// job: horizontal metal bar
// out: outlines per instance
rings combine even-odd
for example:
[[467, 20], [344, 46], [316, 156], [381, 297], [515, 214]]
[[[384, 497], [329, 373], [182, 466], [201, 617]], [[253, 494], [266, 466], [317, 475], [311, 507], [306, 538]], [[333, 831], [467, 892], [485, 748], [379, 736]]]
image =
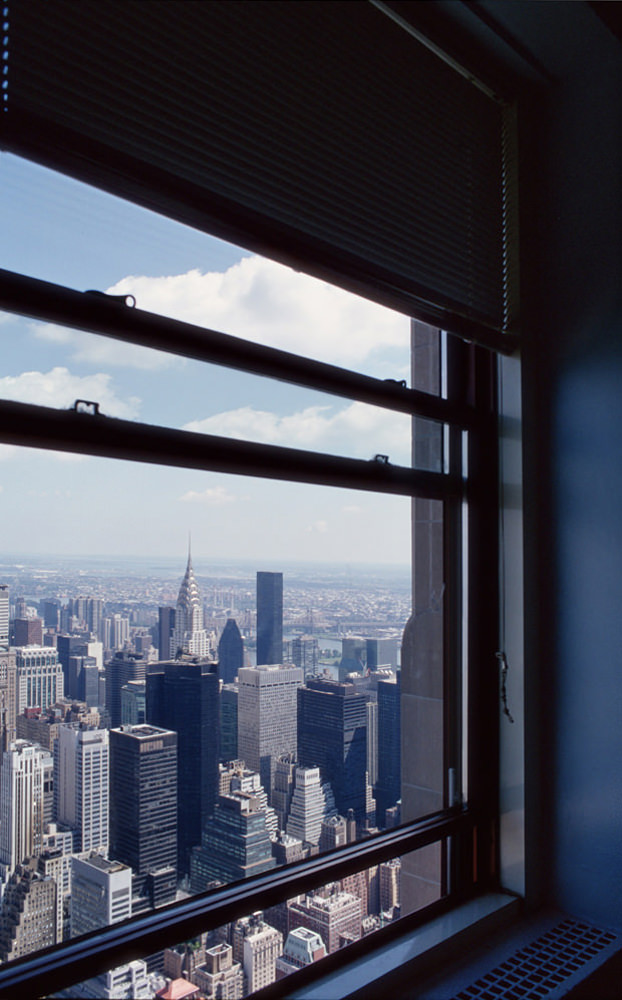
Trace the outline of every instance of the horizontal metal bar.
[[93, 414], [0, 400], [0, 441], [10, 444], [170, 466], [392, 494], [440, 499], [464, 493], [465, 484], [455, 476], [407, 468], [380, 461], [355, 459], [184, 431]]
[[394, 382], [379, 379], [219, 332], [130, 307], [113, 296], [81, 292], [5, 270], [0, 269], [0, 309], [46, 322], [56, 323], [177, 355], [291, 383], [346, 398], [467, 428], [476, 425], [476, 416], [473, 410]]
[[64, 944], [50, 947], [0, 967], [0, 997], [49, 995], [55, 991], [80, 982], [131, 960], [149, 955], [195, 937], [199, 934], [361, 870], [468, 830], [474, 820], [466, 809], [440, 813], [343, 848], [198, 895], [88, 934]]

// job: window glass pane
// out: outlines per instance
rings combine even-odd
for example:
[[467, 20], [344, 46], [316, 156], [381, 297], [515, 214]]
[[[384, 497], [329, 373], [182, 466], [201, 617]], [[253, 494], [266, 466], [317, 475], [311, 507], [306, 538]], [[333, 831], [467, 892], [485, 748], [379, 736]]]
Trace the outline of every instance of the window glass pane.
[[409, 380], [410, 335], [408, 318], [271, 260], [260, 257], [9, 154], [2, 154], [0, 161], [0, 205], [5, 233], [12, 234], [5, 244], [1, 267], [83, 291], [89, 289], [135, 295], [139, 308], [317, 359], [384, 379]]
[[[55, 325], [32, 321], [7, 313], [0, 315], [0, 335], [6, 347], [4, 373], [0, 378], [0, 399], [69, 409], [77, 398], [96, 401], [102, 415], [220, 436], [369, 460], [377, 454], [386, 454], [393, 465], [409, 466], [411, 455], [411, 417], [402, 413], [230, 369], [178, 357], [166, 353]], [[435, 446], [416, 452], [417, 468], [442, 472], [441, 455]], [[430, 440], [443, 426], [427, 420]]]

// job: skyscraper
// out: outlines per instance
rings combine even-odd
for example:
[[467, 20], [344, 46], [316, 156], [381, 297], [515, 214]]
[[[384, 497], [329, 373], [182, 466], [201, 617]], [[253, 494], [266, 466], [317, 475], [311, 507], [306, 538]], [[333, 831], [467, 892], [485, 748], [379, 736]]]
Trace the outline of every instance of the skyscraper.
[[105, 729], [84, 729], [74, 725], [60, 725], [54, 747], [54, 789], [55, 819], [74, 830], [74, 848], [76, 852], [97, 851], [107, 855], [109, 840], [109, 732]]
[[297, 767], [295, 771], [295, 783], [286, 828], [287, 834], [307, 843], [315, 845], [319, 844], [323, 821], [336, 814], [335, 802], [330, 783], [322, 782], [319, 768]]
[[394, 681], [388, 679], [379, 681], [377, 693], [378, 703], [378, 774], [376, 792], [377, 818], [379, 825], [385, 826], [385, 811], [395, 806], [401, 795], [401, 746], [400, 671]]
[[5, 751], [16, 736], [17, 694], [16, 690], [17, 684], [17, 674], [15, 650], [4, 649], [0, 642], [0, 755]]
[[11, 870], [24, 859], [41, 852], [44, 824], [44, 780], [45, 766], [51, 755], [48, 751], [23, 740], [16, 740], [3, 755], [0, 779], [0, 813], [2, 820], [0, 827], [0, 862], [6, 870]]
[[366, 792], [367, 746], [367, 713], [365, 696], [356, 692], [353, 684], [321, 679], [311, 679], [298, 691], [298, 758], [301, 766], [320, 767], [323, 780], [330, 782], [338, 811], [344, 815], [352, 808], [358, 821], [367, 814]]
[[206, 822], [202, 835], [201, 846], [194, 849], [191, 858], [191, 887], [193, 892], [203, 891], [213, 880], [224, 884], [246, 878], [269, 870], [276, 866], [267, 824], [266, 811], [258, 796], [251, 792], [233, 791], [229, 794], [219, 797], [212, 817]]
[[324, 889], [307, 894], [302, 900], [295, 901], [289, 905], [290, 927], [304, 927], [320, 935], [329, 954], [338, 950], [345, 943], [360, 939], [362, 911], [360, 898], [342, 890], [335, 884]]
[[174, 899], [176, 883], [177, 841], [177, 733], [144, 724], [110, 731], [110, 855], [130, 866], [134, 872], [133, 894], [136, 907], [156, 906]]
[[39, 872], [36, 858], [30, 858], [16, 866], [9, 879], [5, 889], [0, 908], [0, 961], [5, 962], [57, 943], [57, 919], [56, 906], [58, 889], [54, 879]]
[[64, 679], [62, 666], [59, 662], [56, 649], [42, 646], [28, 646], [26, 647], [16, 647], [15, 652], [17, 672], [17, 688], [16, 711], [18, 715], [27, 707], [38, 707], [44, 710], [50, 705], [54, 704], [64, 696]]
[[222, 684], [220, 691], [220, 760], [224, 763], [237, 759], [238, 755], [238, 684]]
[[9, 588], [7, 584], [0, 584], [0, 648], [4, 647], [8, 649], [9, 641]]
[[257, 665], [272, 664], [281, 664], [283, 657], [282, 649], [283, 615], [283, 574], [272, 572], [257, 572], [256, 585], [257, 619]]
[[82, 859], [74, 857], [72, 861], [71, 926], [71, 933], [74, 937], [120, 921], [132, 915], [132, 869], [121, 862], [109, 860], [94, 853], [91, 857]]
[[303, 680], [301, 669], [291, 666], [264, 665], [255, 667], [242, 668], [238, 674], [238, 754], [250, 768], [260, 774], [262, 783], [270, 798], [272, 790], [274, 767], [279, 756], [285, 753], [296, 753], [297, 739], [297, 691]]
[[168, 606], [158, 607], [158, 648], [160, 660], [168, 660], [174, 653], [171, 652], [171, 642], [173, 631], [175, 624], [175, 608]]
[[175, 621], [172, 635], [170, 657], [175, 658], [179, 654], [184, 653], [206, 657], [210, 651], [208, 632], [204, 629], [203, 612], [199, 588], [195, 577], [189, 550], [186, 570], [180, 588], [175, 613]]
[[142, 654], [118, 651], [106, 665], [105, 671], [106, 683], [106, 707], [110, 715], [111, 728], [118, 728], [121, 724], [121, 689], [131, 680], [144, 680], [147, 666], [147, 658]]
[[302, 669], [305, 680], [309, 677], [313, 676], [317, 673], [319, 660], [319, 644], [317, 639], [308, 635], [301, 635], [295, 637], [292, 641], [292, 660], [294, 664]]
[[15, 646], [27, 646], [34, 645], [41, 646], [43, 643], [43, 623], [41, 618], [35, 617], [30, 617], [26, 618], [16, 618], [14, 624], [14, 642]]
[[199, 844], [204, 823], [213, 810], [218, 791], [219, 735], [220, 728], [219, 709], [219, 681], [214, 662], [193, 662], [186, 656], [179, 660], [152, 665], [147, 675], [146, 717], [149, 724], [177, 732], [177, 761], [178, 869], [180, 873], [188, 873], [191, 847]]
[[244, 666], [244, 647], [242, 637], [235, 619], [228, 618], [219, 641], [218, 648], [219, 678], [226, 684], [234, 682], [240, 669]]

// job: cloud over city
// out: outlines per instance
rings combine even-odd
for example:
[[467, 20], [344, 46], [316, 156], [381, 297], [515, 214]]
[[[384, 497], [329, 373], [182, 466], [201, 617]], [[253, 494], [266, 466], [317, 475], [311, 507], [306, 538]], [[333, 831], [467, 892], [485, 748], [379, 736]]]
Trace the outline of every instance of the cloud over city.
[[25, 371], [15, 376], [7, 376], [0, 378], [0, 397], [14, 401], [58, 408], [69, 408], [78, 398], [97, 401], [100, 405], [101, 412], [106, 415], [126, 419], [134, 419], [139, 412], [140, 400], [136, 397], [120, 399], [113, 388], [111, 375], [104, 373], [81, 376], [73, 374], [65, 367], [58, 366], [47, 372], [35, 371]]
[[219, 413], [205, 419], [192, 421], [183, 426], [186, 430], [285, 446], [341, 453], [348, 457], [371, 458], [376, 452], [388, 453], [393, 464], [408, 464], [411, 428], [408, 416], [381, 409], [357, 401], [337, 410], [329, 406], [313, 406], [282, 417], [273, 412], [260, 410], [247, 406]]
[[[112, 294], [134, 294], [139, 308], [179, 319], [236, 336], [340, 364], [355, 367], [374, 354], [380, 354], [388, 349], [402, 349], [407, 360], [410, 324], [404, 316], [283, 265], [257, 256], [247, 256], [224, 271], [202, 272], [196, 268], [184, 274], [155, 277], [135, 275], [126, 277], [107, 290]], [[397, 370], [393, 377], [403, 377]]]

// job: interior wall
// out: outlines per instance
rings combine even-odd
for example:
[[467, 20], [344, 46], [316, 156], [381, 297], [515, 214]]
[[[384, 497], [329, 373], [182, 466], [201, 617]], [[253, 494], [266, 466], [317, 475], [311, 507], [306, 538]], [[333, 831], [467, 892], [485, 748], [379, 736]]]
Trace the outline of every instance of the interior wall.
[[526, 769], [528, 777], [528, 898], [555, 905], [602, 926], [621, 928], [622, 915], [622, 517], [622, 46], [584, 3], [526, 5], [558, 11], [544, 42], [558, 53], [551, 78], [521, 116], [521, 171], [524, 350], [523, 397], [525, 424], [526, 577]]

